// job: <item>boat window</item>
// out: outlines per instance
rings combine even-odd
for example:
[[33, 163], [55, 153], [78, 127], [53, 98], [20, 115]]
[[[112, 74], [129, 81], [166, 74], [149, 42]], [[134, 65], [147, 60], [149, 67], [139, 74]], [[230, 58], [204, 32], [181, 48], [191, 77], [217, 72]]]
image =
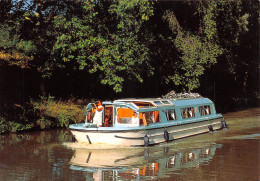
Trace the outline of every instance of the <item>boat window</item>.
[[171, 104], [167, 101], [161, 101], [165, 104]]
[[153, 104], [146, 102], [132, 102], [139, 107], [155, 107]]
[[144, 125], [145, 126], [146, 126], [153, 123], [161, 122], [159, 114], [159, 111], [149, 111], [151, 112], [146, 112], [140, 113], [140, 124]]
[[161, 105], [163, 103], [159, 101], [154, 101], [155, 104]]
[[199, 106], [199, 111], [201, 116], [203, 116], [211, 114], [210, 106], [208, 105], [204, 105], [206, 106]]
[[131, 109], [127, 108], [118, 108], [117, 113], [117, 118], [118, 120], [116, 121], [120, 124], [126, 124], [139, 125], [139, 121], [138, 114]]
[[193, 107], [190, 107], [186, 108], [182, 108], [181, 111], [182, 118], [185, 119], [195, 117], [194, 111]]
[[167, 109], [169, 110], [165, 110], [166, 116], [168, 121], [176, 120], [177, 119], [175, 110], [173, 109]]
[[93, 114], [91, 110], [86, 112], [85, 113], [86, 116], [85, 123], [89, 123], [93, 122], [94, 112]]
[[104, 122], [104, 126], [106, 127], [108, 127], [112, 126], [113, 122], [113, 106], [111, 105], [105, 105], [104, 108], [104, 119], [105, 117]]

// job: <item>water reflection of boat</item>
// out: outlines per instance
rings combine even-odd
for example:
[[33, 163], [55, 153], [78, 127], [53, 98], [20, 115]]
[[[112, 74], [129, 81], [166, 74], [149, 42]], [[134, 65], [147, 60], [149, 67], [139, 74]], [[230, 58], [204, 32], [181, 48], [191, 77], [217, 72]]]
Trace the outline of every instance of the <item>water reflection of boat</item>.
[[138, 178], [144, 176], [159, 176], [157, 175], [168, 173], [186, 168], [196, 167], [200, 167], [200, 165], [210, 162], [214, 155], [217, 148], [221, 147], [221, 145], [212, 144], [205, 147], [194, 149], [186, 149], [177, 151], [168, 147], [145, 148], [131, 149], [118, 149], [90, 150], [81, 148], [75, 150], [74, 155], [71, 159], [70, 164], [71, 164], [70, 168], [74, 170], [78, 170], [86, 172], [86, 177], [97, 178], [103, 180], [104, 177], [121, 177], [129, 179], [130, 178]]
[[102, 167], [102, 168], [106, 167], [111, 168], [115, 168], [125, 166], [127, 166], [137, 161], [141, 161], [142, 156], [144, 155], [144, 151], [141, 149], [103, 149], [91, 150], [80, 148], [82, 149], [76, 149], [74, 153], [74, 155], [71, 160], [72, 165], [77, 165], [87, 167], [97, 168]]

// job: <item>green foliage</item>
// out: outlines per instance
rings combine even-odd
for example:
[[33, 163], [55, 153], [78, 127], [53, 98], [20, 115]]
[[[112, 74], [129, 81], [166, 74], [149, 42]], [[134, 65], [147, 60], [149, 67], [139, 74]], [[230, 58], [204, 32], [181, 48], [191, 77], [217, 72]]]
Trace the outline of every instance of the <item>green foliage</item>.
[[0, 117], [0, 134], [10, 132], [16, 132], [30, 130], [32, 128], [31, 124], [26, 123], [24, 124], [18, 122], [10, 121], [6, 121], [4, 118]]
[[8, 127], [7, 123], [4, 118], [0, 117], [0, 134], [8, 132]]
[[[201, 78], [210, 68], [220, 61], [228, 66], [224, 67], [232, 76], [233, 81], [237, 81], [240, 86], [252, 70], [249, 65], [258, 65], [254, 62], [258, 55], [251, 47], [257, 47], [258, 33], [254, 28], [259, 26], [259, 11], [258, 2], [254, 1], [217, 0], [209, 1], [177, 1], [173, 2], [140, 0], [122, 1], [93, 1], [89, 0], [81, 1], [64, 1], [60, 0], [54, 1], [33, 1], [24, 0], [20, 1], [2, 1], [0, 9], [0, 58], [5, 59], [9, 64], [29, 68], [40, 73], [43, 78], [55, 78], [55, 72], [63, 70], [64, 74], [75, 75], [75, 72], [89, 72], [83, 79], [89, 83], [91, 81], [86, 79], [95, 79], [91, 84], [94, 92], [97, 84], [103, 84], [113, 88], [116, 93], [123, 92], [129, 84], [144, 87], [149, 83], [154, 86], [188, 91], [192, 91], [200, 86]], [[61, 125], [67, 125], [70, 118], [61, 113], [59, 117]], [[244, 51], [250, 56], [250, 60], [245, 56]], [[139, 90], [136, 86], [132, 89]], [[253, 41], [247, 42], [247, 38]]]
[[175, 39], [173, 41], [175, 47], [179, 54], [177, 61], [178, 61], [178, 65], [174, 71], [174, 75], [168, 75], [166, 80], [168, 84], [172, 81], [176, 86], [180, 86], [186, 91], [191, 91], [199, 87], [200, 83], [200, 78], [204, 73], [206, 68], [217, 62], [217, 56], [221, 55], [222, 51], [216, 40], [217, 39], [216, 18], [216, 5], [217, 5], [215, 1], [210, 1], [201, 7], [203, 12], [202, 25], [203, 35], [199, 34], [188, 31], [181, 27], [176, 17], [173, 12], [168, 10], [165, 14], [163, 18], [167, 21], [172, 32], [175, 36]]
[[84, 8], [84, 15], [82, 19], [77, 18], [67, 19], [63, 16], [57, 16], [55, 19], [56, 30], [60, 33], [55, 44], [55, 48], [61, 52], [61, 55], [64, 62], [70, 61], [74, 61], [78, 63], [78, 68], [87, 70], [90, 74], [97, 73], [100, 75], [96, 78], [103, 84], [111, 85], [117, 93], [122, 91], [122, 85], [126, 77], [129, 78], [134, 78], [142, 82], [141, 72], [145, 66], [150, 71], [148, 52], [149, 54], [149, 49], [140, 39], [140, 37], [144, 36], [140, 30], [144, 22], [146, 22], [153, 13], [151, 5], [148, 1], [113, 1], [108, 8], [99, 7], [95, 2], [90, 1], [86, 1]]
[[[27, 12], [26, 11], [22, 9], [21, 3], [17, 2], [13, 2], [13, 13], [9, 12], [9, 14], [7, 10], [2, 10], [0, 13], [4, 13], [9, 15], [4, 15], [6, 18], [2, 20], [1, 24], [0, 25], [0, 50], [10, 53], [19, 53], [23, 55], [30, 56], [34, 54], [37, 50], [36, 44], [35, 40], [30, 37], [30, 34], [26, 34], [28, 30], [28, 28], [31, 28], [30, 24], [28, 24], [26, 19], [22, 16], [24, 12], [24, 16]], [[29, 30], [33, 32], [33, 29]], [[8, 4], [8, 2], [5, 3]], [[11, 11], [11, 9], [8, 10]]]
[[[54, 97], [50, 96], [46, 97], [48, 98], [42, 97], [42, 101], [38, 102], [31, 101], [32, 105], [33, 103], [34, 112], [39, 114], [41, 118], [37, 120], [37, 124], [39, 125], [41, 129], [49, 128], [57, 126], [58, 127], [68, 127], [70, 123], [75, 123], [80, 122], [85, 119], [84, 118], [84, 108], [74, 104], [73, 102], [69, 101], [65, 102], [61, 101], [56, 101], [55, 102]], [[52, 120], [56, 121], [56, 124], [51, 122]]]
[[12, 121], [10, 122], [8, 122], [10, 129], [11, 132], [17, 132], [31, 130], [32, 126], [29, 124], [24, 124]]
[[19, 36], [17, 35], [11, 36], [10, 34], [12, 33], [9, 31], [13, 30], [9, 26], [5, 24], [4, 26], [2, 23], [0, 30], [0, 39], [1, 49], [7, 50], [11, 50], [14, 49], [19, 40]]
[[41, 115], [41, 118], [36, 121], [36, 125], [39, 126], [39, 127], [41, 130], [53, 128], [58, 127], [59, 125], [52, 122], [52, 120], [48, 117], [43, 116], [45, 115]]
[[80, 101], [74, 102], [76, 100], [72, 99], [65, 101], [55, 101], [53, 97], [50, 96], [46, 97], [41, 97], [41, 101], [33, 101], [31, 98], [30, 102], [25, 104], [24, 106], [18, 105], [13, 106], [14, 109], [1, 110], [0, 114], [5, 116], [0, 116], [0, 134], [4, 133], [13, 132], [19, 132], [40, 129], [47, 129], [61, 127], [68, 127], [72, 123], [78, 123], [84, 121], [85, 118], [84, 113], [84, 102]]

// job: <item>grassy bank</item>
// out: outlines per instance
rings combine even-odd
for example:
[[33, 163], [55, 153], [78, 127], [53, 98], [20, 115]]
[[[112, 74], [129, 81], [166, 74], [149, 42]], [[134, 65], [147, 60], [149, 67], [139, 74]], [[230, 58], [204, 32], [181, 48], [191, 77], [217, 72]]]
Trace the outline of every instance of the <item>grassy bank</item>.
[[43, 97], [39, 100], [32, 100], [28, 102], [23, 105], [18, 105], [16, 104], [7, 106], [5, 105], [2, 106], [0, 114], [0, 133], [17, 132], [35, 130], [40, 130], [54, 128], [64, 127], [68, 127], [72, 123], [78, 123], [84, 121], [84, 109], [87, 102], [86, 100], [80, 100], [72, 99], [64, 101], [60, 100], [55, 100], [54, 97], [49, 96], [48, 98]]

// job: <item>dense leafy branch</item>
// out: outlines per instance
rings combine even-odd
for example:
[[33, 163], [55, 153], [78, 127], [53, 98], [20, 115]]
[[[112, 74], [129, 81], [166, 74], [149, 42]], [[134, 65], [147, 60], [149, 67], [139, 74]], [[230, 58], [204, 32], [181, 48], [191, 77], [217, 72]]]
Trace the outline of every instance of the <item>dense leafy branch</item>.
[[[250, 61], [245, 59], [238, 49], [243, 46], [250, 55], [250, 46], [256, 47], [257, 43], [246, 43], [246, 35], [253, 40], [255, 35], [250, 34], [260, 22], [255, 22], [258, 11], [258, 1], [184, 1], [172, 2], [140, 0], [122, 1], [96, 1], [92, 0], [78, 1], [50, 1], [42, 0], [32, 1], [24, 0], [22, 1], [1, 1], [0, 16], [0, 58], [10, 64], [39, 71], [43, 77], [51, 77], [56, 70], [65, 70], [70, 73], [85, 71], [92, 77], [96, 78], [96, 83], [107, 85], [113, 88], [115, 92], [121, 92], [127, 83], [132, 82], [139, 84], [156, 81], [160, 85], [168, 85], [169, 89], [176, 88], [180, 90], [191, 91], [199, 87], [203, 74], [218, 62], [226, 63], [228, 71], [232, 73], [234, 79], [243, 82], [250, 71]], [[238, 59], [233, 57], [243, 57]]]

